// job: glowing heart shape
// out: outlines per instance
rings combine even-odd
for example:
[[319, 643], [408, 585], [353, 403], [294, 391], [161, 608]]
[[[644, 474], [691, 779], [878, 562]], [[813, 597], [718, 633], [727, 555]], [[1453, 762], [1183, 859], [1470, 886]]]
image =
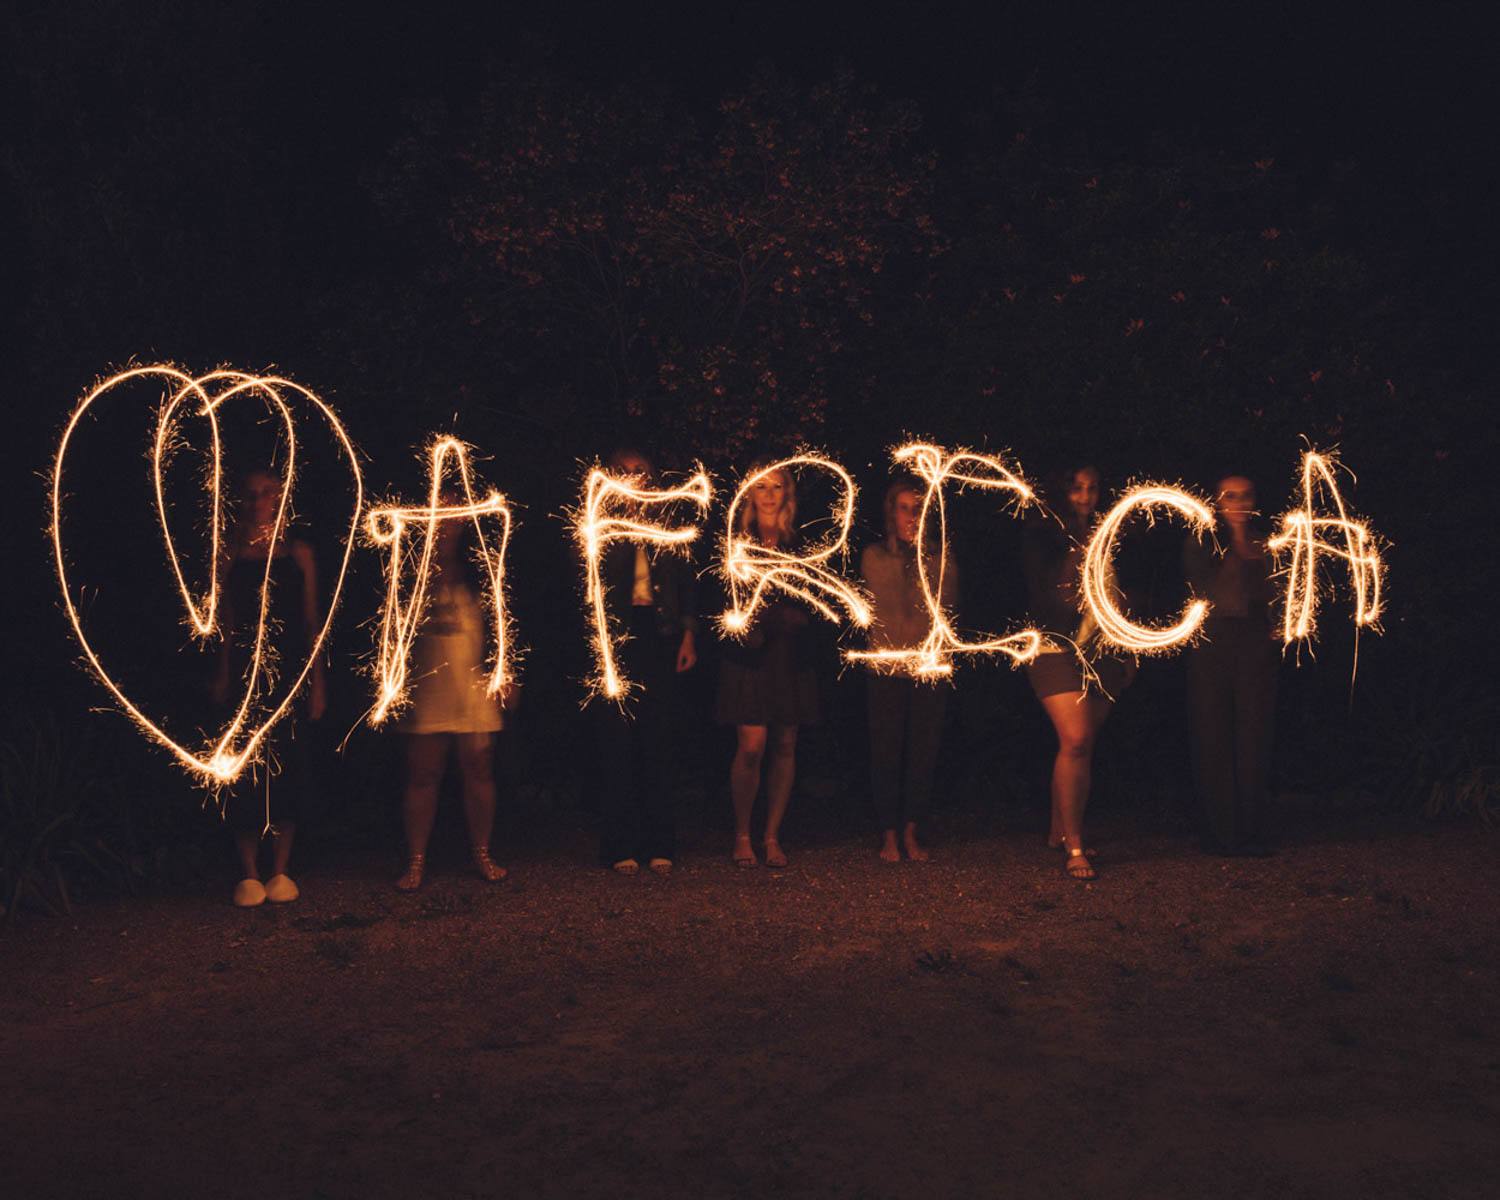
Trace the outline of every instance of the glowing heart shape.
[[[363, 483], [356, 450], [334, 412], [314, 393], [288, 379], [220, 370], [196, 378], [167, 365], [153, 365], [121, 372], [100, 383], [80, 401], [64, 431], [53, 469], [51, 525], [55, 564], [67, 614], [91, 667], [127, 713], [149, 736], [172, 752], [187, 769], [205, 782], [222, 785], [233, 780], [258, 756], [273, 725], [284, 716], [308, 676], [329, 632], [348, 568], [363, 503]], [[126, 382], [155, 377], [165, 382], [172, 393], [160, 412], [150, 461], [157, 511], [170, 564], [192, 628], [202, 638], [218, 631], [219, 581], [223, 470], [218, 410], [228, 399], [257, 395], [279, 414], [286, 439], [286, 459], [280, 497], [259, 594], [260, 609], [244, 693], [227, 725], [206, 749], [198, 752], [178, 742], [125, 695], [88, 640], [72, 596], [62, 539], [64, 468], [69, 445], [82, 417], [100, 397]], [[267, 672], [267, 630], [274, 549], [284, 530], [297, 467], [295, 420], [289, 401], [302, 400], [314, 407], [329, 424], [345, 455], [353, 477], [355, 497], [342, 557], [322, 625], [311, 642], [307, 658], [280, 700], [255, 722], [251, 710], [258, 686]], [[211, 527], [207, 594], [195, 597], [185, 574], [168, 518], [163, 475], [182, 407], [190, 400], [198, 402], [198, 414], [208, 419], [211, 435]]]

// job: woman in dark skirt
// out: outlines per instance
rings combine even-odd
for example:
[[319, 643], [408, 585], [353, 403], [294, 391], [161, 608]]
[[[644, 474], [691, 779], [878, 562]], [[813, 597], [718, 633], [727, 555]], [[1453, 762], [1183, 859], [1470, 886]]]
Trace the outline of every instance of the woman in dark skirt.
[[1078, 881], [1092, 880], [1097, 874], [1084, 849], [1083, 822], [1091, 785], [1092, 757], [1097, 736], [1112, 710], [1114, 700], [1135, 676], [1134, 662], [1107, 654], [1090, 660], [1088, 666], [1097, 678], [1086, 681], [1076, 644], [1083, 640], [1080, 586], [1082, 556], [1100, 496], [1100, 476], [1095, 467], [1087, 465], [1064, 471], [1052, 493], [1064, 527], [1049, 519], [1037, 519], [1028, 526], [1024, 545], [1024, 564], [1033, 621], [1055, 647], [1038, 655], [1027, 667], [1029, 681], [1054, 727], [1058, 745], [1051, 778], [1051, 822], [1047, 845], [1064, 850], [1064, 871]]
[[1218, 549], [1193, 536], [1184, 543], [1184, 570], [1195, 593], [1212, 604], [1204, 625], [1202, 638], [1188, 654], [1188, 687], [1195, 781], [1203, 815], [1203, 844], [1207, 852], [1230, 855], [1270, 854], [1265, 842], [1264, 816], [1274, 724], [1279, 656], [1272, 628], [1272, 589], [1264, 539], [1252, 522], [1256, 499], [1254, 483], [1242, 475], [1221, 478], [1215, 490]]
[[[320, 623], [315, 555], [309, 543], [296, 538], [274, 538], [283, 482], [267, 471], [252, 471], [245, 479], [243, 508], [223, 563], [225, 625], [218, 671], [213, 683], [214, 701], [227, 703], [235, 681], [245, 678], [250, 669], [268, 553], [272, 558], [267, 625], [276, 631], [275, 654], [284, 671], [297, 671], [306, 659]], [[307, 731], [298, 729], [290, 713], [276, 727], [267, 741], [264, 761], [229, 789], [224, 816], [234, 832], [241, 876], [233, 901], [239, 907], [297, 900], [300, 891], [288, 872], [295, 831], [311, 786]], [[326, 707], [326, 682], [321, 658], [314, 661], [302, 710], [310, 723], [320, 720]], [[260, 842], [269, 832], [273, 859], [270, 876], [263, 885], [259, 865]]]
[[[734, 864], [745, 869], [759, 865], [749, 831], [752, 811], [764, 772], [767, 795], [767, 817], [763, 841], [766, 866], [781, 868], [788, 863], [778, 837], [795, 778], [795, 754], [798, 726], [816, 723], [819, 717], [818, 692], [812, 667], [807, 612], [788, 599], [768, 597], [740, 641], [726, 641], [722, 652], [716, 708], [718, 722], [737, 727], [737, 746], [729, 777], [735, 820]], [[784, 470], [765, 475], [752, 490], [751, 503], [745, 506], [742, 530], [770, 548], [791, 546], [796, 508], [795, 480]]]

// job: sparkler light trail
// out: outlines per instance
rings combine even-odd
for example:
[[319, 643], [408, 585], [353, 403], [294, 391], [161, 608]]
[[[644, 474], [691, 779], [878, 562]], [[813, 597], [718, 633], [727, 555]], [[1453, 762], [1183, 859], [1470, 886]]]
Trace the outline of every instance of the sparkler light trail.
[[[66, 426], [53, 464], [50, 530], [57, 574], [67, 615], [91, 668], [133, 721], [201, 781], [215, 786], [230, 783], [257, 757], [271, 728], [284, 716], [309, 675], [331, 626], [348, 568], [363, 502], [363, 482], [355, 448], [333, 410], [313, 392], [287, 379], [222, 369], [196, 378], [168, 365], [152, 365], [119, 372], [97, 385], [81, 399]], [[99, 399], [119, 387], [142, 379], [164, 384], [170, 394], [160, 410], [150, 460], [158, 516], [168, 556], [192, 631], [202, 639], [218, 633], [223, 521], [223, 458], [217, 414], [226, 401], [256, 395], [279, 415], [284, 441], [285, 469], [259, 593], [259, 607], [244, 692], [224, 729], [204, 749], [194, 750], [180, 742], [131, 700], [106, 668], [85, 633], [69, 579], [62, 532], [66, 456], [81, 421]], [[328, 424], [343, 453], [354, 483], [354, 500], [344, 550], [323, 623], [312, 638], [307, 658], [278, 702], [258, 694], [273, 689], [268, 624], [275, 548], [285, 532], [297, 466], [296, 422], [291, 403], [310, 405]], [[179, 440], [180, 409], [191, 400], [208, 423], [211, 437], [209, 567], [206, 594], [194, 596], [173, 537], [165, 496], [164, 476], [168, 457]]]
[[645, 521], [640, 514], [643, 507], [691, 503], [706, 511], [713, 491], [707, 475], [701, 469], [679, 486], [659, 489], [642, 486], [641, 475], [615, 475], [597, 466], [590, 470], [585, 482], [583, 506], [574, 514], [574, 536], [583, 554], [585, 573], [585, 600], [591, 611], [597, 672], [592, 682], [594, 691], [621, 702], [634, 684], [620, 674], [614, 651], [615, 640], [610, 631], [605, 588], [601, 574], [604, 549], [612, 541], [623, 540], [681, 551], [701, 534], [701, 525], [669, 526]]
[[[926, 677], [951, 674], [953, 655], [1005, 653], [1018, 665], [1032, 660], [1042, 648], [1042, 634], [1033, 628], [1012, 635], [968, 643], [957, 636], [941, 603], [948, 553], [944, 484], [951, 480], [960, 487], [973, 486], [1008, 492], [1022, 506], [1035, 500], [1034, 490], [998, 457], [961, 449], [950, 453], [940, 446], [911, 442], [892, 451], [896, 463], [906, 463], [928, 484], [919, 516], [916, 538], [919, 582], [930, 619], [929, 631], [921, 646], [847, 652], [847, 660], [865, 662], [876, 668]], [[936, 579], [932, 578], [927, 566], [928, 520], [935, 508], [938, 523]]]
[[[824, 566], [836, 556], [847, 555], [848, 537], [854, 520], [857, 491], [854, 481], [842, 465], [807, 451], [765, 466], [743, 481], [729, 506], [720, 572], [728, 584], [730, 607], [718, 617], [720, 625], [731, 637], [744, 634], [768, 590], [777, 589], [804, 601], [830, 621], [838, 624], [840, 607], [858, 627], [868, 626], [873, 615], [862, 591]], [[744, 528], [746, 517], [741, 511], [759, 481], [780, 471], [789, 474], [797, 468], [811, 468], [832, 473], [840, 482], [843, 498], [836, 510], [837, 533], [796, 553], [764, 545]]]
[[1146, 626], [1131, 620], [1120, 611], [1115, 599], [1114, 561], [1119, 532], [1126, 519], [1137, 509], [1142, 509], [1154, 523], [1156, 509], [1165, 508], [1180, 514], [1197, 533], [1211, 532], [1215, 523], [1212, 511], [1206, 504], [1181, 489], [1158, 484], [1137, 485], [1123, 496], [1098, 524], [1086, 547], [1082, 568], [1081, 589], [1087, 614], [1093, 620], [1099, 640], [1136, 654], [1164, 652], [1191, 639], [1199, 630], [1210, 606], [1202, 598], [1190, 601], [1177, 623], [1163, 627]]
[[[372, 508], [366, 515], [366, 531], [377, 545], [389, 547], [386, 569], [387, 590], [382, 610], [376, 673], [378, 696], [368, 720], [376, 726], [405, 703], [411, 649], [425, 612], [439, 525], [444, 520], [472, 520], [475, 531], [478, 556], [486, 574], [494, 644], [494, 658], [485, 693], [494, 696], [510, 683], [510, 631], [504, 584], [504, 560], [512, 529], [512, 515], [502, 494], [492, 488], [482, 499], [476, 499], [466, 444], [450, 436], [436, 439], [429, 450], [429, 499], [424, 507], [389, 505]], [[443, 504], [444, 480], [450, 470], [456, 478], [464, 503]], [[401, 601], [402, 562], [413, 556], [416, 560], [407, 603]], [[500, 525], [499, 543], [492, 549], [484, 533], [484, 517], [498, 517]], [[420, 551], [413, 555], [404, 539], [409, 529], [420, 530]]]
[[[1377, 625], [1382, 605], [1381, 594], [1384, 569], [1375, 536], [1367, 526], [1350, 515], [1337, 485], [1335, 470], [1341, 465], [1335, 455], [1308, 450], [1303, 456], [1301, 467], [1301, 506], [1281, 516], [1281, 530], [1266, 545], [1276, 556], [1290, 550], [1283, 615], [1283, 644], [1309, 640], [1315, 632], [1319, 595], [1318, 559], [1321, 554], [1343, 559], [1348, 567], [1354, 602], [1353, 617], [1355, 629]], [[1321, 490], [1329, 505], [1321, 516], [1317, 503], [1317, 493]]]

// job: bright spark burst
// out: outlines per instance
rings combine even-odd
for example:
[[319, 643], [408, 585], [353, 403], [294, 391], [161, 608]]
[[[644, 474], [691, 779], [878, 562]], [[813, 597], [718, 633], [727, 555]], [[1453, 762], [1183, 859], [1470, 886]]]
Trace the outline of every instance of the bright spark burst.
[[[952, 673], [954, 654], [1006, 654], [1018, 665], [1032, 660], [1042, 648], [1042, 635], [1033, 628], [1012, 635], [967, 643], [955, 633], [941, 603], [948, 556], [944, 484], [951, 480], [961, 488], [969, 486], [1009, 492], [1021, 507], [1036, 500], [1031, 486], [998, 457], [962, 449], [949, 453], [944, 448], [924, 443], [909, 443], [892, 451], [895, 462], [908, 464], [928, 484], [920, 512], [916, 538], [919, 581], [930, 619], [929, 631], [921, 646], [847, 652], [846, 659], [869, 663], [872, 667], [928, 678]], [[928, 520], [935, 508], [938, 523], [936, 580], [927, 570]]]
[[[702, 526], [670, 526], [644, 521], [639, 514], [643, 507], [691, 503], [706, 511], [713, 492], [707, 474], [700, 470], [679, 486], [659, 489], [641, 486], [640, 476], [612, 474], [596, 465], [586, 477], [583, 506], [574, 515], [574, 536], [583, 554], [585, 571], [585, 600], [591, 612], [597, 672], [592, 682], [593, 691], [621, 702], [635, 684], [621, 675], [616, 662], [615, 639], [610, 632], [605, 587], [601, 576], [604, 549], [611, 541], [622, 540], [680, 550], [699, 537]], [[624, 512], [607, 515], [612, 505]]]
[[[356, 450], [333, 410], [313, 392], [285, 378], [222, 370], [194, 377], [168, 365], [152, 365], [119, 372], [97, 385], [79, 402], [66, 426], [54, 462], [52, 477], [51, 531], [57, 575], [68, 617], [91, 668], [134, 722], [203, 782], [219, 786], [233, 781], [257, 757], [271, 728], [286, 714], [322, 651], [346, 576], [363, 501], [363, 483]], [[194, 750], [177, 741], [125, 694], [87, 638], [73, 595], [63, 545], [64, 467], [69, 446], [82, 418], [101, 397], [127, 382], [155, 379], [165, 384], [171, 394], [160, 410], [151, 455], [151, 469], [158, 516], [169, 561], [193, 632], [201, 638], [220, 633], [219, 617], [224, 475], [218, 413], [225, 401], [255, 394], [278, 412], [285, 438], [285, 463], [275, 521], [269, 538], [245, 690], [225, 728], [204, 749]], [[297, 467], [296, 421], [288, 401], [301, 398], [326, 419], [343, 451], [354, 482], [354, 503], [342, 558], [322, 625], [312, 639], [305, 662], [275, 707], [263, 698], [260, 720], [251, 719], [260, 688], [272, 688], [268, 621], [275, 550], [285, 531]], [[164, 490], [165, 463], [176, 443], [181, 406], [195, 400], [211, 431], [209, 582], [205, 594], [195, 597], [172, 534]]]
[[[805, 602], [831, 622], [840, 622], [839, 607], [860, 627], [868, 626], [873, 614], [862, 591], [825, 566], [832, 558], [847, 556], [848, 539], [855, 515], [857, 487], [845, 468], [821, 455], [803, 452], [768, 465], [743, 480], [728, 509], [720, 572], [728, 584], [730, 607], [718, 617], [722, 629], [732, 636], [744, 635], [768, 590], [778, 589]], [[835, 512], [836, 533], [797, 554], [762, 544], [757, 537], [743, 531], [741, 508], [760, 480], [778, 472], [789, 474], [798, 467], [827, 471], [839, 480], [843, 497]]]
[[1081, 586], [1086, 612], [1094, 623], [1099, 640], [1136, 654], [1164, 652], [1191, 639], [1199, 630], [1210, 606], [1204, 599], [1190, 600], [1177, 623], [1162, 627], [1146, 626], [1131, 620], [1120, 611], [1115, 596], [1114, 561], [1119, 533], [1126, 519], [1137, 509], [1145, 510], [1149, 520], [1155, 521], [1155, 510], [1165, 508], [1184, 517], [1192, 529], [1200, 534], [1214, 529], [1214, 515], [1208, 505], [1179, 488], [1157, 484], [1145, 484], [1129, 490], [1100, 521], [1090, 539], [1083, 558]]
[[[1382, 606], [1383, 565], [1376, 538], [1367, 525], [1350, 515], [1337, 485], [1335, 472], [1341, 465], [1335, 455], [1308, 450], [1303, 456], [1301, 467], [1301, 506], [1282, 515], [1280, 532], [1268, 541], [1268, 548], [1278, 556], [1290, 550], [1290, 561], [1287, 567], [1282, 631], [1284, 644], [1310, 640], [1315, 631], [1319, 597], [1318, 556], [1323, 555], [1343, 559], [1349, 569], [1355, 629], [1377, 625]], [[1321, 489], [1328, 504], [1320, 514], [1316, 495]]]
[[[505, 591], [505, 556], [512, 529], [512, 515], [503, 495], [493, 488], [480, 500], [475, 495], [467, 445], [450, 435], [436, 439], [429, 450], [429, 497], [426, 506], [387, 505], [370, 509], [366, 516], [366, 531], [377, 545], [389, 547], [386, 569], [387, 590], [382, 609], [376, 673], [378, 696], [368, 720], [376, 726], [406, 703], [411, 650], [425, 612], [439, 525], [444, 520], [471, 520], [475, 529], [477, 553], [487, 580], [494, 649], [493, 663], [486, 685], [486, 695], [496, 695], [512, 681], [509, 619]], [[460, 504], [444, 505], [445, 478], [452, 473], [465, 500]], [[408, 600], [401, 603], [402, 564], [413, 556], [416, 560]], [[485, 517], [500, 519], [499, 543], [492, 549], [484, 531]], [[420, 531], [421, 549], [414, 555], [404, 547], [407, 530]]]

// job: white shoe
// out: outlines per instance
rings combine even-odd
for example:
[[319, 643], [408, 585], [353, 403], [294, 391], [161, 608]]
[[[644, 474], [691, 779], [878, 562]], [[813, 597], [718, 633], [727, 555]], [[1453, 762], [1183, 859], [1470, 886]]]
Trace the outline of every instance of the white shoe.
[[235, 906], [243, 908], [255, 907], [264, 903], [268, 896], [267, 890], [257, 878], [245, 878], [238, 883], [233, 894], [233, 902]]
[[295, 882], [287, 874], [277, 874], [267, 881], [264, 891], [264, 897], [274, 903], [287, 903], [299, 899], [300, 892]]

